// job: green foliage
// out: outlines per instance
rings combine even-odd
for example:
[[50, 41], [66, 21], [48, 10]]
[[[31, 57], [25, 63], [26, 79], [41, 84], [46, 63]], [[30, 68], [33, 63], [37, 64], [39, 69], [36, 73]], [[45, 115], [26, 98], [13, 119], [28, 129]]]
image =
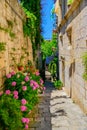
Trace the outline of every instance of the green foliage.
[[[16, 90], [14, 89], [18, 90], [20, 93], [21, 89], [20, 91], [22, 85], [21, 82], [24, 81], [24, 77], [26, 77], [20, 72], [17, 73], [10, 78], [6, 78], [4, 85], [5, 84], [6, 87], [7, 85], [6, 89], [10, 89], [12, 91]], [[14, 80], [17, 84], [16, 87], [17, 88], [13, 87], [11, 86], [13, 85], [11, 85]]]
[[82, 57], [84, 68], [83, 78], [86, 80], [87, 80], [87, 52], [85, 52]]
[[[4, 87], [4, 92], [0, 92], [0, 127], [3, 130], [7, 129], [8, 130], [15, 130], [19, 129], [21, 130], [25, 128], [23, 127], [28, 127], [29, 119], [27, 117], [29, 113], [35, 106], [38, 102], [38, 93], [44, 92], [45, 88], [43, 84], [43, 81], [39, 75], [39, 73], [38, 71], [34, 71], [34, 73], [28, 73], [26, 70], [26, 73], [19, 72], [15, 73], [13, 71], [6, 75], [4, 84], [5, 88]], [[29, 62], [29, 66], [31, 66], [31, 62]]]
[[28, 15], [29, 16], [26, 21], [25, 23], [24, 21], [24, 33], [26, 36], [30, 36], [31, 40], [33, 44], [32, 43], [33, 50], [33, 54], [35, 59], [35, 50], [39, 47], [36, 45], [40, 44], [41, 38], [41, 34], [40, 36], [41, 31], [40, 27], [41, 19], [40, 8], [41, 10], [40, 4], [40, 0], [35, 1], [35, 0], [30, 1], [32, 0], [21, 0], [21, 4], [24, 9], [26, 13], [26, 15]]
[[57, 62], [53, 61], [49, 64], [48, 69], [50, 73], [51, 71], [51, 74], [54, 78], [56, 76], [57, 66], [56, 67], [56, 63]]
[[2, 30], [6, 32], [7, 33], [9, 33], [9, 35], [11, 38], [15, 38], [15, 34], [16, 33], [12, 32], [12, 28], [5, 28], [0, 26], [0, 30]]
[[5, 47], [6, 43], [4, 42], [0, 42], [0, 52], [5, 51]]
[[15, 38], [15, 33], [10, 30], [7, 32], [9, 32], [9, 36], [13, 39]]
[[67, 3], [67, 5], [71, 5], [73, 2], [73, 0], [68, 0]]
[[2, 30], [6, 32], [8, 32], [8, 29], [0, 26], [0, 30]]
[[[20, 99], [25, 98], [29, 104], [28, 105], [28, 111], [30, 111], [35, 105], [38, 101], [38, 89], [39, 89], [40, 91], [42, 89], [43, 91], [43, 86], [38, 88], [37, 90], [36, 88], [34, 91], [30, 85], [30, 81], [29, 79], [26, 83], [25, 79], [26, 77], [23, 73], [19, 72], [17, 73], [10, 78], [6, 78], [4, 85], [7, 87], [5, 88], [12, 91], [17, 90], [19, 93], [19, 99], [22, 100]], [[39, 84], [40, 84], [40, 78], [41, 80], [40, 76], [36, 76], [36, 75], [31, 73], [31, 80], [33, 80]], [[26, 86], [27, 90], [25, 91], [22, 90], [23, 85], [24, 86]], [[14, 87], [12, 86], [12, 82], [16, 82], [16, 86]]]
[[24, 32], [24, 36], [30, 36], [30, 37], [33, 42], [34, 37], [35, 39], [36, 34], [36, 30], [35, 26], [36, 20], [36, 16], [32, 13], [30, 13], [27, 9], [23, 7], [25, 13], [27, 17], [26, 22], [24, 22], [23, 28]]
[[18, 62], [17, 59], [14, 54], [15, 51], [19, 50], [19, 48], [17, 49], [13, 47], [13, 48], [10, 49], [12, 50], [10, 54], [11, 55], [11, 59], [15, 67], [18, 68], [18, 66], [22, 66], [23, 68], [24, 64], [24, 63], [26, 59], [28, 55], [29, 57], [29, 53], [27, 49], [28, 48], [21, 47], [22, 54], [20, 55], [19, 60]]
[[9, 20], [7, 20], [8, 26], [12, 28], [13, 28], [13, 22]]
[[63, 86], [63, 82], [62, 84], [61, 80], [58, 80], [54, 81], [54, 83], [55, 88], [57, 88], [59, 90], [61, 90]]
[[21, 128], [22, 130], [23, 126], [23, 125], [21, 121], [22, 117], [22, 112], [20, 110], [20, 102], [18, 100], [14, 99], [12, 94], [8, 95], [4, 94], [1, 96], [0, 97], [0, 127], [4, 130], [6, 129], [11, 130], [18, 130], [16, 129]]
[[14, 39], [15, 37], [15, 33], [10, 30], [8, 30], [9, 34], [10, 37]]
[[41, 50], [43, 54], [43, 59], [47, 59], [45, 58], [52, 55], [57, 51], [57, 46], [56, 35], [53, 35], [53, 37], [51, 41], [49, 41], [47, 40], [42, 42], [41, 46]]

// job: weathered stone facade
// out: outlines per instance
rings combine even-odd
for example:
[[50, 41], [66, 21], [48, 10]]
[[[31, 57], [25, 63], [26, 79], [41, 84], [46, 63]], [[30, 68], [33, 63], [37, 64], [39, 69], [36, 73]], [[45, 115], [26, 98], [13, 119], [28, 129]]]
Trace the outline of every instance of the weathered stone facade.
[[[32, 46], [31, 42], [29, 38], [25, 38], [23, 32], [23, 21], [25, 18], [25, 13], [24, 15], [23, 11], [20, 6], [17, 0], [0, 0], [0, 43], [6, 43], [5, 48], [6, 46], [6, 50], [2, 52], [0, 52], [0, 86], [2, 85], [3, 81], [3, 76], [13, 69], [17, 69], [14, 67], [12, 67], [16, 65], [14, 64], [20, 63], [20, 62], [21, 55], [23, 60], [23, 56], [25, 57], [23, 61], [23, 65], [24, 64], [28, 61], [26, 60], [31, 60], [33, 62], [32, 50]], [[28, 52], [27, 54], [29, 53], [29, 55], [27, 55], [26, 56], [26, 52]], [[25, 52], [24, 50], [25, 48]]]
[[82, 57], [83, 53], [87, 51], [87, 0], [74, 0], [74, 1], [71, 6], [67, 11], [65, 14], [64, 18], [63, 18], [58, 26], [59, 36], [59, 61], [60, 79], [63, 81], [65, 89], [70, 96], [78, 103], [83, 110], [87, 113], [87, 86], [82, 76], [83, 74], [84, 69], [82, 61]]

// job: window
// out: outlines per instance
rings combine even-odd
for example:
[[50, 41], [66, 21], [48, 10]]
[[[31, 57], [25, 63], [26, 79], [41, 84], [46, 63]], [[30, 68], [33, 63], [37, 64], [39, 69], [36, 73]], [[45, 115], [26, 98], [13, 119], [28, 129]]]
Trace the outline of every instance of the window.
[[72, 27], [69, 27], [66, 31], [68, 37], [69, 43], [69, 45], [72, 45]]
[[63, 47], [63, 36], [61, 32], [59, 36], [61, 44]]
[[72, 77], [75, 72], [75, 58], [71, 64], [70, 63], [69, 73], [69, 77]]

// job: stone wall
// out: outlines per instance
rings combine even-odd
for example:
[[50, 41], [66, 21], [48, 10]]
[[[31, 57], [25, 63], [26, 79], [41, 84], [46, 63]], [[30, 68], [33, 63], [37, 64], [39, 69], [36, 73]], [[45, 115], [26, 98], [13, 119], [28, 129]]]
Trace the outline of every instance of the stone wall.
[[[60, 79], [64, 82], [65, 88], [65, 89], [69, 95], [73, 98], [73, 100], [77, 102], [86, 113], [87, 113], [87, 86], [82, 76], [83, 74], [84, 68], [82, 62], [82, 58], [83, 53], [87, 51], [87, 15], [87, 1], [85, 0], [79, 0], [77, 4], [75, 0], [74, 3], [68, 11], [64, 18], [59, 26], [59, 52], [60, 74]], [[70, 43], [68, 34], [71, 33], [71, 43]], [[70, 31], [72, 32], [69, 32]]]
[[[13, 69], [16, 70], [16, 64], [19, 63], [20, 63], [20, 57], [22, 60], [21, 59], [22, 64], [24, 64], [28, 61], [26, 60], [31, 60], [33, 62], [32, 50], [32, 46], [31, 42], [29, 38], [25, 38], [23, 32], [23, 20], [25, 19], [25, 15], [19, 4], [17, 0], [0, 0], [0, 43], [3, 43], [7, 44], [5, 46], [6, 50], [2, 52], [0, 52], [0, 85], [2, 89], [3, 80], [3, 76]], [[23, 59], [23, 57], [24, 57], [26, 58]], [[29, 52], [29, 56], [28, 54]], [[21, 57], [22, 56], [22, 59]]]

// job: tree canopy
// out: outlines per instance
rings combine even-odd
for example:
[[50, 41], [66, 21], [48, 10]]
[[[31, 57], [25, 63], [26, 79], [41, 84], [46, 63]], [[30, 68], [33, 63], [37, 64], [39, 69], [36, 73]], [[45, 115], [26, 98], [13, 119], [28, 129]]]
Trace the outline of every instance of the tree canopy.
[[52, 40], [48, 41], [50, 40], [44, 40], [41, 44], [41, 50], [43, 54], [43, 59], [47, 59], [45, 58], [52, 55], [57, 51], [57, 39], [56, 35], [53, 35], [53, 36]]

